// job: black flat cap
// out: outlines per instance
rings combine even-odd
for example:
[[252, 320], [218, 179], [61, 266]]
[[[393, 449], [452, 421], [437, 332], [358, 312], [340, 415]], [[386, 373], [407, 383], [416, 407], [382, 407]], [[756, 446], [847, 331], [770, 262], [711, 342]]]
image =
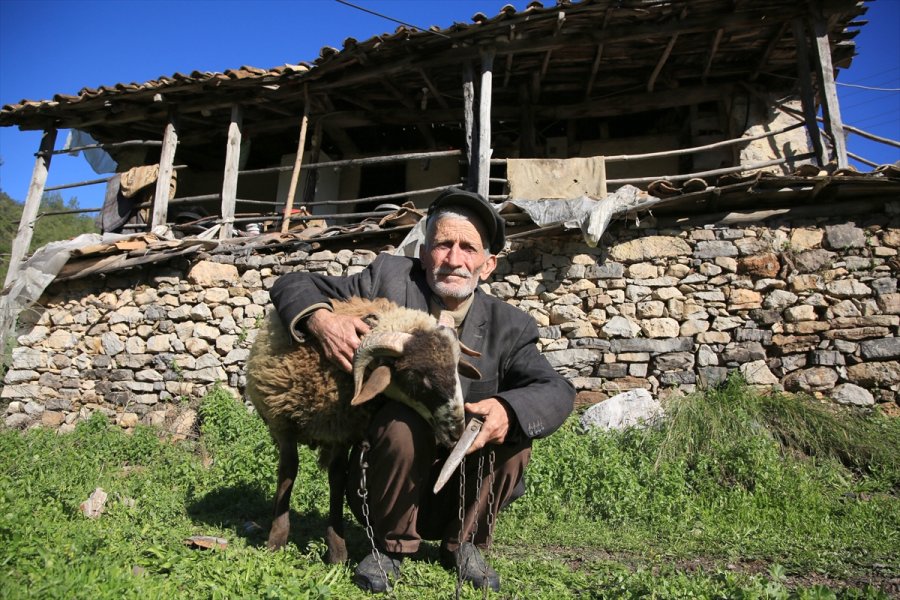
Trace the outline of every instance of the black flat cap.
[[505, 222], [500, 216], [495, 208], [478, 193], [463, 190], [454, 189], [444, 191], [433, 201], [428, 210], [427, 219], [430, 220], [440, 209], [455, 207], [466, 208], [478, 216], [487, 230], [489, 251], [493, 254], [498, 254], [505, 246]]

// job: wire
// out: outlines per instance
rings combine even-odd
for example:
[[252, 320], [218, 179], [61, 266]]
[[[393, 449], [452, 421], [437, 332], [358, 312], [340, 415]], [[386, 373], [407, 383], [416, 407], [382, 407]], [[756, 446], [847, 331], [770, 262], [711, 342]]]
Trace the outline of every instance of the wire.
[[872, 91], [896, 92], [900, 92], [900, 88], [883, 88], [867, 86], [837, 82], [836, 81], [836, 85], [847, 87], [855, 88]]
[[451, 37], [441, 33], [430, 29], [426, 29], [399, 20], [352, 3], [346, 0], [334, 0], [337, 2], [356, 9], [405, 26], [419, 31], [431, 33], [449, 39]]

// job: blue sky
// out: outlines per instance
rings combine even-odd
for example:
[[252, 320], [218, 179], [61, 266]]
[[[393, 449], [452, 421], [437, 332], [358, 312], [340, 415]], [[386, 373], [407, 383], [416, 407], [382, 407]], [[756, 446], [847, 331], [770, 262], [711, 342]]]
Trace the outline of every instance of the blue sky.
[[[314, 60], [323, 45], [340, 47], [347, 36], [361, 40], [394, 29], [396, 24], [330, 0], [258, 1], [228, 0], [134, 0], [129, 2], [61, 0], [0, 0], [0, 104], [51, 98], [55, 93], [75, 94], [82, 88], [126, 82], [143, 82], [165, 75], [196, 70], [220, 71], [245, 65], [264, 67]], [[844, 122], [893, 140], [900, 139], [900, 38], [900, 0], [876, 0], [869, 4], [868, 23], [856, 39], [858, 55], [850, 69], [841, 72], [838, 79]], [[353, 0], [357, 3], [418, 26], [448, 26], [455, 22], [469, 23], [477, 11], [494, 17], [504, 4], [511, 3], [520, 11], [527, 5], [527, 0]], [[0, 127], [0, 188], [21, 202], [25, 198], [40, 134]], [[48, 185], [97, 178], [81, 157], [57, 156], [53, 158]], [[850, 151], [880, 163], [900, 161], [900, 150], [850, 135], [848, 142]], [[82, 207], [100, 206], [104, 185], [65, 190], [64, 197], [76, 194]], [[843, 83], [894, 91], [882, 91], [848, 86]], [[544, 0], [545, 6], [552, 6], [555, 0]], [[58, 148], [65, 139], [60, 135]]]

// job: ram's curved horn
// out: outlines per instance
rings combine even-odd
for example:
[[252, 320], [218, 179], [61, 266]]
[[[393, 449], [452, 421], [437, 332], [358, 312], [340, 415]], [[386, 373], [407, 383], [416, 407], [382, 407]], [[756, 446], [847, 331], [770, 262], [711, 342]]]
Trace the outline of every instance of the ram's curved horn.
[[438, 322], [439, 326], [447, 327], [453, 330], [457, 329], [456, 328], [455, 321], [453, 317], [449, 311], [441, 311], [439, 315]]
[[362, 341], [356, 352], [353, 371], [354, 381], [354, 397], [358, 396], [362, 388], [365, 371], [368, 366], [376, 356], [401, 356], [404, 344], [413, 336], [411, 334], [402, 332], [385, 332], [371, 334], [365, 337]]

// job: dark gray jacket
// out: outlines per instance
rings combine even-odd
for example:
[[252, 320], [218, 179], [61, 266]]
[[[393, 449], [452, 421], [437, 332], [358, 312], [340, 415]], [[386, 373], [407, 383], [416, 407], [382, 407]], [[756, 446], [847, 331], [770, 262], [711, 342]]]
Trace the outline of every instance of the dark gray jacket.
[[[476, 289], [474, 300], [461, 327], [460, 340], [482, 356], [468, 358], [481, 372], [483, 379], [476, 381], [461, 377], [465, 401], [472, 402], [494, 396], [502, 398], [512, 409], [519, 424], [512, 430], [531, 438], [545, 437], [560, 427], [572, 410], [575, 392], [570, 382], [556, 372], [538, 351], [536, 345], [538, 334], [534, 320], [524, 312]], [[428, 312], [432, 293], [426, 281], [423, 267], [418, 259], [382, 254], [363, 271], [353, 276], [336, 277], [302, 272], [286, 274], [277, 280], [271, 291], [271, 298], [283, 322], [290, 325], [295, 336], [303, 336], [297, 324], [318, 304], [328, 303], [329, 299], [344, 299], [354, 296], [366, 298], [386, 298], [400, 305]]]

